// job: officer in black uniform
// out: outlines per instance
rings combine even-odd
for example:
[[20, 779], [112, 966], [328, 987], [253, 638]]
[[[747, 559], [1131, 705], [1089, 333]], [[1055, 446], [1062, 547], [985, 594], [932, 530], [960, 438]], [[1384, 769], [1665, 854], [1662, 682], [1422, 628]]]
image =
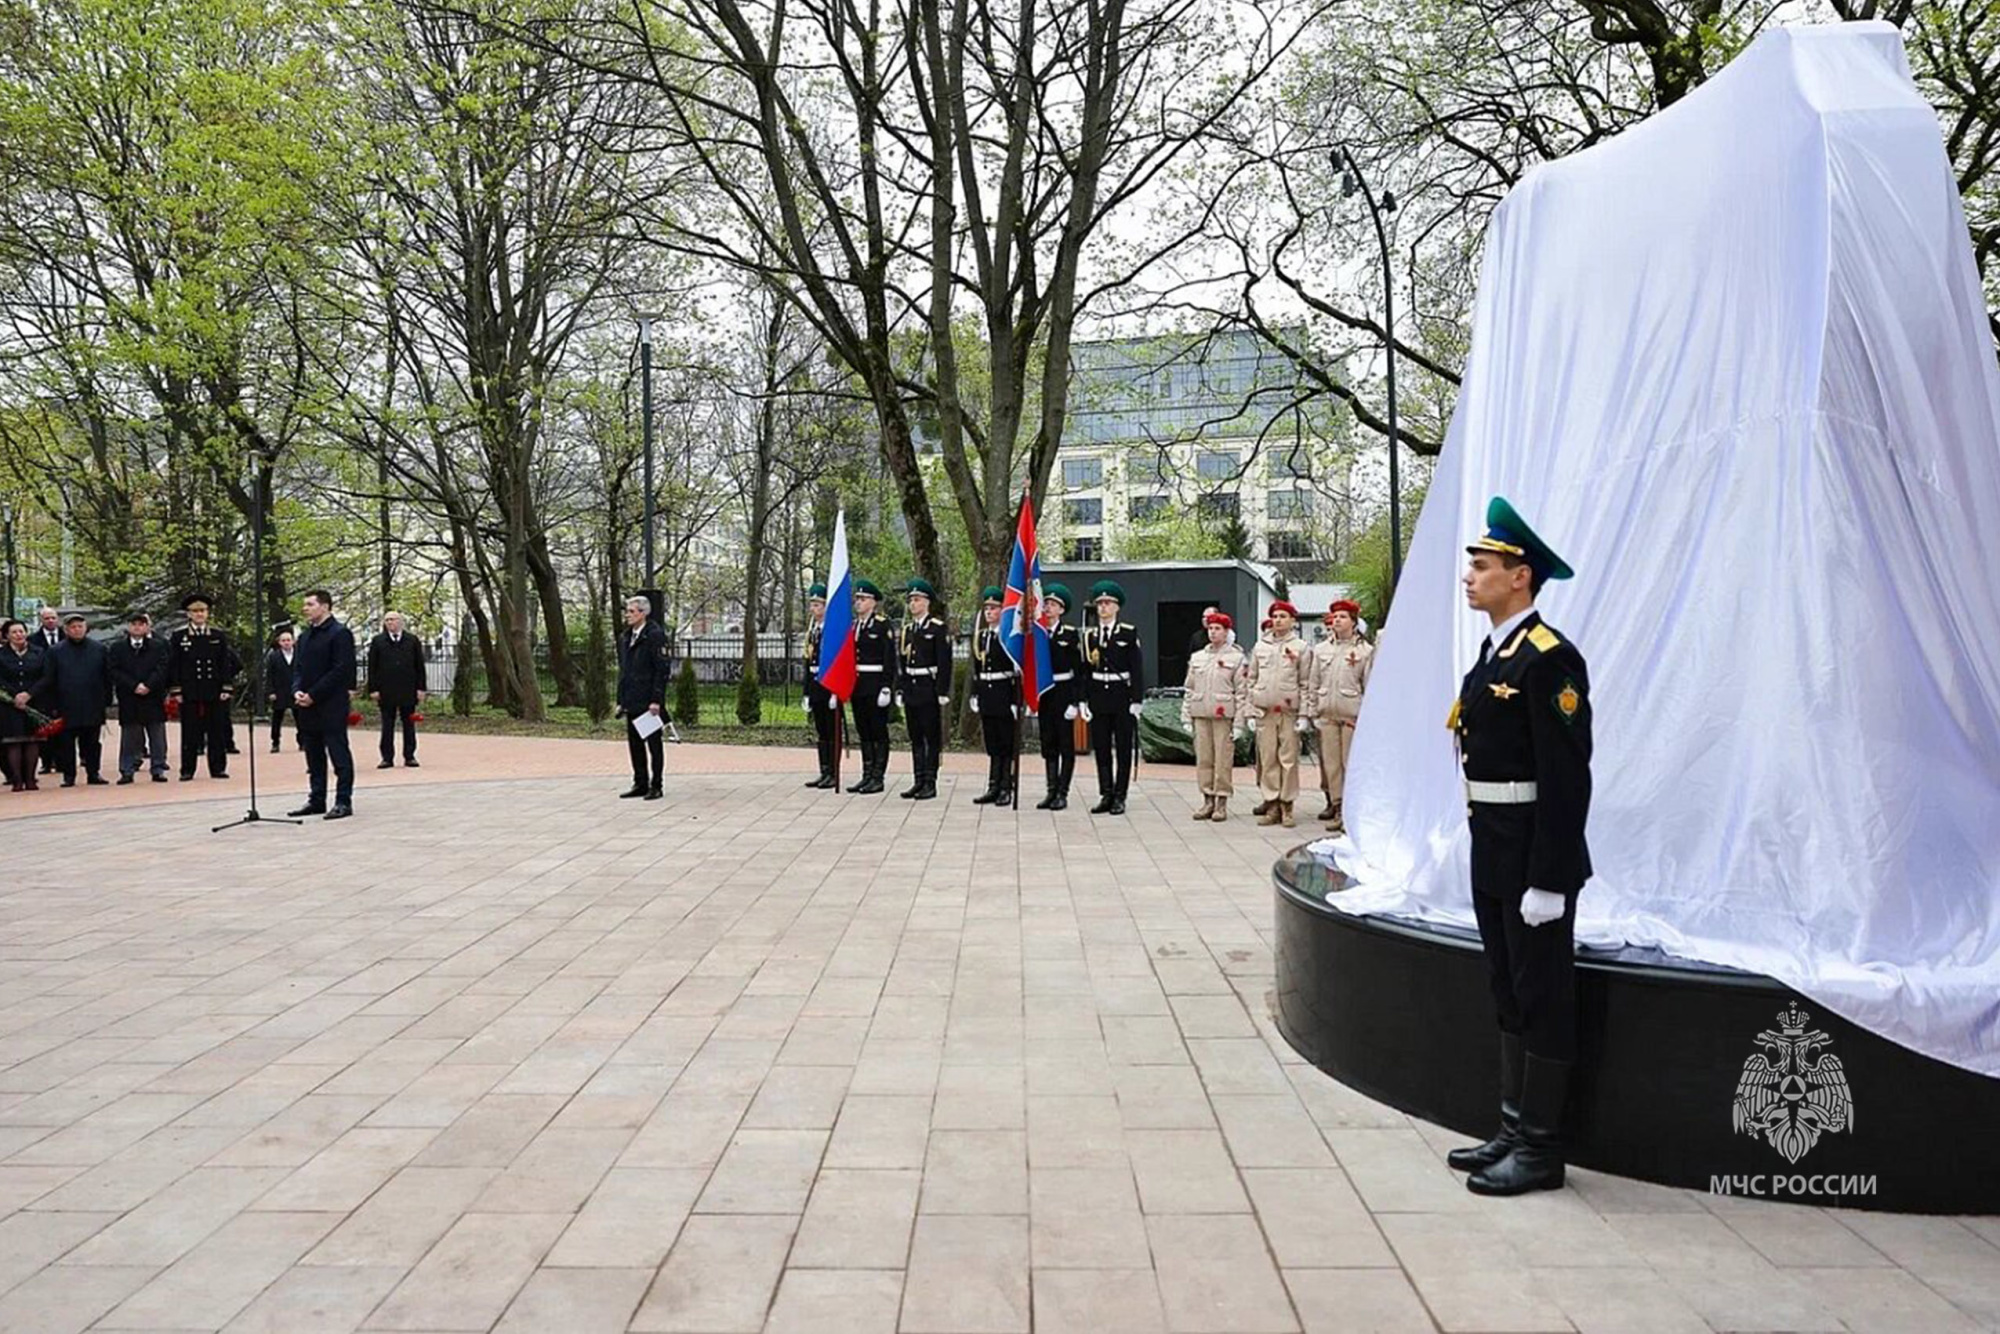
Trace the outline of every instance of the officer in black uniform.
[[1591, 717], [1587, 668], [1579, 650], [1542, 621], [1533, 604], [1545, 580], [1570, 578], [1573, 572], [1502, 499], [1495, 496], [1487, 511], [1487, 533], [1466, 548], [1471, 559], [1463, 581], [1469, 605], [1488, 616], [1492, 626], [1449, 714], [1465, 777], [1471, 835], [1472, 897], [1501, 1028], [1501, 1127], [1493, 1140], [1448, 1154], [1451, 1167], [1472, 1172], [1467, 1185], [1477, 1194], [1508, 1195], [1563, 1186], [1565, 1177], [1561, 1124], [1576, 1045], [1574, 926], [1576, 896], [1592, 872], [1584, 833], [1590, 797]]
[[904, 799], [934, 800], [942, 750], [944, 716], [949, 707], [953, 680], [951, 633], [943, 620], [930, 614], [935, 590], [925, 579], [911, 578], [905, 585], [908, 613], [899, 630], [896, 687], [910, 736], [914, 778], [913, 785], [900, 794]]
[[1002, 642], [999, 625], [1003, 602], [1002, 592], [996, 585], [983, 588], [981, 617], [972, 640], [972, 708], [981, 718], [982, 740], [989, 763], [988, 789], [973, 803], [1011, 806], [1015, 800], [1014, 779], [1021, 672]]
[[205, 748], [210, 777], [226, 778], [232, 728], [230, 706], [233, 684], [243, 665], [224, 635], [209, 625], [211, 598], [198, 591], [183, 598], [181, 604], [189, 623], [170, 640], [168, 659], [168, 686], [179, 695], [180, 779], [187, 782], [194, 777], [197, 751]]
[[1126, 596], [1115, 581], [1102, 580], [1092, 586], [1091, 597], [1098, 619], [1081, 633], [1081, 647], [1088, 678], [1086, 710], [1097, 767], [1100, 799], [1090, 813], [1120, 815], [1125, 813], [1137, 736], [1137, 720], [1144, 696], [1143, 650], [1135, 627], [1118, 619]]
[[855, 579], [855, 603], [856, 683], [852, 699], [855, 726], [862, 757], [862, 776], [846, 789], [851, 794], [883, 793], [890, 748], [888, 716], [894, 689], [894, 665], [889, 623], [876, 613], [881, 591], [871, 580]]
[[833, 789], [837, 784], [836, 774], [840, 701], [820, 683], [827, 590], [824, 584], [814, 583], [808, 591], [809, 628], [804, 656], [805, 690], [802, 705], [810, 720], [816, 737], [819, 771], [818, 779], [807, 782], [805, 786], [812, 789]]
[[1042, 595], [1042, 623], [1047, 630], [1051, 671], [1049, 688], [1041, 693], [1037, 707], [1040, 751], [1044, 761], [1048, 792], [1036, 809], [1064, 810], [1076, 763], [1071, 724], [1078, 715], [1084, 696], [1078, 676], [1081, 660], [1078, 630], [1064, 619], [1072, 599], [1069, 588], [1059, 582], [1046, 585]]

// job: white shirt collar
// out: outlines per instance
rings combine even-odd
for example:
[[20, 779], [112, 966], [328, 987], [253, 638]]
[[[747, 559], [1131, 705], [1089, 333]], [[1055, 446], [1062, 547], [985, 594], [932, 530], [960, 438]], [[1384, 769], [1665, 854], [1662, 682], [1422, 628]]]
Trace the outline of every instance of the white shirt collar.
[[1504, 647], [1510, 637], [1528, 617], [1537, 610], [1532, 604], [1530, 606], [1508, 618], [1491, 629], [1486, 637], [1493, 646], [1493, 651], [1497, 653]]

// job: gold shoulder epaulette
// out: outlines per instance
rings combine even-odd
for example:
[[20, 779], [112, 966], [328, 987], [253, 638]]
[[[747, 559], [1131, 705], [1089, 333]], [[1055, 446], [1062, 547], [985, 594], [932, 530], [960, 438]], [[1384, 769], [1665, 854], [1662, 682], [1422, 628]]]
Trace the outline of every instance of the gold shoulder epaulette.
[[1561, 644], [1559, 637], [1545, 625], [1537, 625], [1529, 632], [1528, 641], [1541, 652], [1550, 652]]

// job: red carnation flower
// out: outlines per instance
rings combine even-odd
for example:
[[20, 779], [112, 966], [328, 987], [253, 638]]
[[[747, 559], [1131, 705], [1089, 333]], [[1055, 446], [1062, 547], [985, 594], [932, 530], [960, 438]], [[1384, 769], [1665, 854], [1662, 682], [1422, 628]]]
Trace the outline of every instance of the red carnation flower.
[[421, 725], [425, 720], [423, 713], [419, 712], [412, 712], [409, 716], [409, 721], [414, 725]]
[[176, 695], [169, 695], [165, 701], [164, 710], [167, 720], [172, 721], [178, 719], [180, 712], [180, 697]]
[[64, 718], [58, 717], [50, 720], [36, 729], [33, 734], [36, 739], [46, 741], [54, 738], [64, 730], [66, 724]]
[[362, 721], [362, 715], [358, 712], [350, 712], [347, 718], [347, 725], [351, 727], [359, 725]]

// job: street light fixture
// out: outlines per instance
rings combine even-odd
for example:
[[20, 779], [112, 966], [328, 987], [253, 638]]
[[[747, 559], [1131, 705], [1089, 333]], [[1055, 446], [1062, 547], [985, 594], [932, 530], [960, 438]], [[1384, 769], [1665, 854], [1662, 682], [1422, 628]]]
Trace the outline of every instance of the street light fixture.
[[652, 318], [641, 315], [639, 322], [642, 390], [643, 488], [643, 540], [645, 569], [641, 584], [651, 588], [657, 568], [655, 545], [655, 510], [654, 435], [652, 385]]
[[1378, 240], [1383, 274], [1385, 314], [1383, 332], [1387, 371], [1391, 552], [1391, 596], [1400, 578], [1402, 559], [1398, 412], [1397, 408], [1392, 256], [1382, 215], [1394, 212], [1397, 206], [1393, 191], [1384, 191], [1379, 200], [1369, 188], [1351, 149], [1342, 144], [1330, 152], [1331, 165], [1339, 174], [1341, 196], [1345, 198], [1360, 193], [1368, 205]]

